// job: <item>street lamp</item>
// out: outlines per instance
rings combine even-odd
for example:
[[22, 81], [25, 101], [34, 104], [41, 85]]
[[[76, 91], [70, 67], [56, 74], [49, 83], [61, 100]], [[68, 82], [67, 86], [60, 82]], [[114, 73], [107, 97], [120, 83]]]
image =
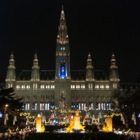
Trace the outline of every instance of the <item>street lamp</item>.
[[9, 105], [7, 104], [5, 104], [4, 109], [4, 125], [7, 125], [8, 116], [7, 109]]
[[6, 108], [10, 105], [7, 104], [5, 104], [5, 108]]

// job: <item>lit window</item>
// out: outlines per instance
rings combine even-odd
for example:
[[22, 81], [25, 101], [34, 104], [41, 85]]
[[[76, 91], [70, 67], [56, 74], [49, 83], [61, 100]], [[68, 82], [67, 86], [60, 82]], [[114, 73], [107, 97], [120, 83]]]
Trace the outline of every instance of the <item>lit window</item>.
[[13, 87], [13, 84], [8, 84], [8, 88]]
[[44, 89], [44, 85], [41, 85], [41, 89]]
[[51, 85], [46, 85], [46, 89], [47, 87], [49, 90], [50, 86]]
[[98, 89], [99, 89], [99, 85], [95, 85], [95, 88]]
[[44, 104], [45, 103], [40, 103], [40, 110], [44, 110], [44, 106], [45, 108]]
[[79, 109], [79, 104], [77, 103], [72, 103], [71, 106], [72, 109]]
[[94, 106], [93, 103], [90, 103], [90, 110], [94, 110]]
[[30, 85], [27, 85], [26, 88], [29, 89], [30, 89]]
[[93, 85], [92, 84], [88, 84], [88, 88], [91, 89], [93, 88]]
[[50, 87], [50, 85], [47, 85], [48, 90]]
[[115, 84], [117, 83], [113, 84], [113, 88], [117, 88], [117, 84]]
[[65, 47], [62, 47], [59, 49], [64, 51], [65, 49]]
[[111, 110], [111, 103], [98, 103], [98, 110]]
[[98, 104], [98, 110], [102, 109], [101, 108], [101, 104], [99, 102]]
[[33, 84], [33, 89], [37, 89], [37, 84]]
[[62, 79], [66, 78], [66, 77], [65, 64], [62, 63], [60, 69], [60, 76]]
[[104, 104], [102, 102], [101, 104], [101, 110], [105, 109], [104, 108]]
[[54, 89], [54, 85], [51, 85], [51, 89]]
[[49, 110], [50, 108], [50, 104], [49, 103], [45, 103], [45, 110]]
[[25, 105], [25, 110], [29, 110], [30, 109], [30, 105], [31, 104], [27, 103]]
[[75, 89], [75, 85], [71, 85], [71, 89]]
[[19, 89], [20, 89], [20, 85], [17, 85], [16, 88]]
[[80, 85], [77, 84], [76, 87], [76, 89], [80, 89]]
[[81, 85], [81, 88], [84, 89], [85, 89], [85, 85]]
[[25, 85], [22, 85], [21, 88], [24, 89], [25, 89]]
[[106, 89], [109, 89], [109, 85], [106, 85]]
[[85, 110], [86, 108], [86, 103], [82, 102], [78, 104], [78, 109], [81, 110]]
[[37, 103], [33, 103], [32, 106], [32, 110], [37, 110]]
[[109, 110], [111, 110], [111, 103], [109, 103]]
[[103, 89], [104, 87], [104, 85], [100, 85], [100, 88]]

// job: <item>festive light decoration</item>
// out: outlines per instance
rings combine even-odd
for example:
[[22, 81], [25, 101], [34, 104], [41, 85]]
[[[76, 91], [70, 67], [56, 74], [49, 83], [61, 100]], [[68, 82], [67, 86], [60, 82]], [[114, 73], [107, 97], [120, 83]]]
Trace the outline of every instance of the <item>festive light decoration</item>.
[[45, 130], [45, 128], [43, 124], [42, 123], [42, 116], [39, 114], [38, 114], [35, 120], [36, 120], [36, 132], [44, 132]]
[[103, 127], [103, 131], [106, 132], [112, 132], [113, 128], [112, 127], [112, 117], [106, 117], [105, 123]]
[[23, 112], [18, 115], [25, 117], [26, 117], [26, 122], [28, 119], [28, 124], [34, 124], [34, 121], [30, 121], [30, 119], [35, 119], [35, 116], [31, 116], [29, 112], [26, 113], [25, 111], [23, 114]]
[[72, 115], [70, 119], [70, 124], [66, 129], [67, 132], [76, 132], [79, 131], [77, 132], [84, 131], [85, 131], [84, 127], [86, 126], [82, 126], [80, 122], [80, 116], [79, 111], [76, 111], [75, 114], [74, 118]]
[[106, 122], [108, 129], [109, 132], [112, 132], [113, 128], [112, 130], [112, 118], [111, 117], [107, 117], [106, 120]]
[[36, 132], [41, 132], [41, 126], [42, 122], [41, 115], [39, 113], [36, 118]]
[[105, 119], [107, 117], [120, 116], [123, 114], [121, 113], [113, 113], [110, 115], [104, 115]]

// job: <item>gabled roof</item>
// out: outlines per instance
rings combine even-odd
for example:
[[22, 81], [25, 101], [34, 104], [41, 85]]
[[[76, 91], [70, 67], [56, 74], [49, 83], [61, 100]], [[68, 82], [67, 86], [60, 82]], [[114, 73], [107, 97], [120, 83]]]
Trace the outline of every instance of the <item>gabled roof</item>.
[[[55, 70], [41, 70], [39, 71], [40, 75], [40, 80], [54, 80], [55, 78]], [[84, 70], [72, 70], [71, 73], [71, 79], [74, 80], [85, 80], [86, 71]], [[17, 80], [30, 80], [31, 78], [31, 74], [32, 70], [22, 70], [18, 77], [17, 76]], [[94, 75], [96, 80], [107, 80], [108, 78], [106, 74], [105, 74], [103, 70], [94, 70]]]

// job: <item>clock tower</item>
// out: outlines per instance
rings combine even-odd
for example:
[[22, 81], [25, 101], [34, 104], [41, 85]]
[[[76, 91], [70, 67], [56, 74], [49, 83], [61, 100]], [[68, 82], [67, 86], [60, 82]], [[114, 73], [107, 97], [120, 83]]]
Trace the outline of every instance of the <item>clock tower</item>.
[[59, 23], [57, 39], [56, 56], [56, 64], [55, 81], [55, 102], [56, 106], [59, 106], [59, 102], [62, 95], [63, 94], [66, 98], [66, 102], [68, 107], [70, 104], [70, 100], [71, 94], [70, 87], [71, 83], [70, 68], [70, 55], [69, 42], [67, 28], [66, 24], [65, 15], [63, 8], [62, 6], [62, 8], [60, 18], [60, 23]]

